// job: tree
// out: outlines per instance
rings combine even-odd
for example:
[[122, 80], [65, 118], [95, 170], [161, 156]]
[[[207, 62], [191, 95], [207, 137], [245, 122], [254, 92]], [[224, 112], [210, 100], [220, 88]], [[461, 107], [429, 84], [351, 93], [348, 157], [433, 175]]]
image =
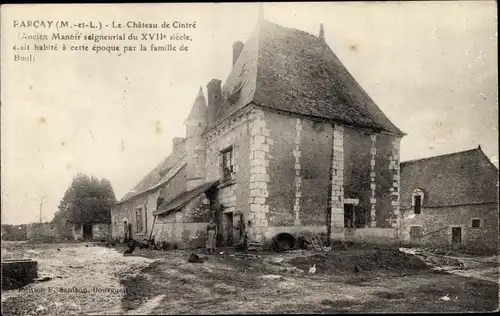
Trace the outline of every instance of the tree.
[[54, 221], [57, 223], [68, 222], [83, 225], [89, 225], [101, 223], [111, 223], [111, 217], [110, 215], [112, 206], [116, 201], [115, 195], [110, 182], [106, 178], [101, 179], [83, 174], [79, 173], [73, 179], [71, 184], [66, 191], [59, 205], [59, 209], [54, 216]]

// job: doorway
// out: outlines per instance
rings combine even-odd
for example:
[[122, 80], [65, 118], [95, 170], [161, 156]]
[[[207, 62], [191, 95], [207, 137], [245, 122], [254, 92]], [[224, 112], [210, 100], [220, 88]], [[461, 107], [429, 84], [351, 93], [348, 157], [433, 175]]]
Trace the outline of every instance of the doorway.
[[422, 230], [420, 226], [411, 226], [410, 231], [410, 243], [413, 244], [419, 244], [420, 242], [420, 237], [422, 232], [421, 232]]
[[216, 245], [218, 247], [224, 245], [224, 239], [223, 222], [223, 218], [222, 216], [223, 212], [223, 208], [218, 199], [218, 192], [217, 187], [210, 188], [205, 194], [209, 200], [209, 210], [210, 218], [214, 219], [217, 228]]
[[233, 234], [234, 227], [233, 220], [233, 213], [231, 212], [227, 213], [225, 213], [226, 231], [226, 245], [228, 246], [232, 246], [233, 244], [233, 239], [234, 241]]
[[458, 245], [462, 243], [462, 228], [460, 227], [452, 227], [452, 245]]
[[92, 225], [83, 225], [83, 239], [86, 240], [92, 240], [93, 238], [92, 229]]
[[344, 204], [344, 227], [347, 228], [354, 228], [355, 217], [354, 206], [353, 204]]

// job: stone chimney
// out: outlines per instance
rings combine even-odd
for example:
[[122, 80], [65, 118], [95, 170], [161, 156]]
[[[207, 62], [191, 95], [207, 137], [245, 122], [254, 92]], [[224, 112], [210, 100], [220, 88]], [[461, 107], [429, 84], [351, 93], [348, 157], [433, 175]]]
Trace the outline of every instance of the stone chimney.
[[222, 102], [221, 80], [216, 79], [212, 79], [207, 85], [208, 105], [208, 125], [211, 126], [215, 121], [217, 114], [218, 109], [219, 109]]
[[172, 141], [172, 151], [176, 151], [178, 147], [181, 143], [185, 141], [185, 138], [179, 137], [174, 137]]
[[240, 41], [235, 41], [233, 45], [233, 66], [234, 66], [236, 62], [244, 47], [244, 44]]
[[324, 27], [322, 22], [320, 25], [320, 27], [319, 36], [318, 36], [320, 39], [324, 41]]

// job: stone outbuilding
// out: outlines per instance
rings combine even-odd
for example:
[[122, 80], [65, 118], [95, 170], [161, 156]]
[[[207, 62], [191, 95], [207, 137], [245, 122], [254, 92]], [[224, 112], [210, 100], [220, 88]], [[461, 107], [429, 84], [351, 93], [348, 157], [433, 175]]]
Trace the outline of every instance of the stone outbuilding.
[[404, 243], [416, 245], [428, 245], [441, 246], [446, 245], [498, 250], [499, 228], [498, 183], [498, 170], [479, 147], [474, 149], [450, 154], [403, 162], [401, 164], [401, 204], [402, 216], [401, 223], [402, 231], [401, 238]]
[[83, 225], [79, 224], [73, 224], [72, 229], [72, 235], [74, 240], [89, 241], [100, 241], [108, 239], [111, 235], [111, 229], [109, 224], [105, 223], [98, 223], [94, 224]]
[[346, 69], [325, 41], [322, 25], [318, 36], [260, 19], [246, 43], [236, 42], [233, 47], [233, 67], [225, 82], [214, 78], [207, 85], [207, 96], [200, 87], [186, 121], [186, 137], [173, 139], [173, 152], [143, 179], [112, 208], [112, 229], [114, 237], [154, 238], [175, 243], [180, 247], [200, 247], [205, 241], [204, 231], [208, 221], [214, 217], [219, 229], [219, 245], [234, 245], [245, 228], [252, 243], [263, 243], [279, 233], [300, 233], [323, 234], [334, 240], [355, 240], [386, 243], [398, 242], [400, 141], [405, 134], [390, 121]]

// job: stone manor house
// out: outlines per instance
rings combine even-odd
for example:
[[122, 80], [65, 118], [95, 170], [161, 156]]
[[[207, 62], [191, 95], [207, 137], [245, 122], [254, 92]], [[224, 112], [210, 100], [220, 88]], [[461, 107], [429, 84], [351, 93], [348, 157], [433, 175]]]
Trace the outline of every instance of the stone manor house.
[[246, 43], [235, 42], [233, 46], [233, 67], [225, 81], [214, 79], [207, 84], [207, 96], [200, 88], [186, 121], [186, 138], [173, 138], [173, 152], [155, 168], [115, 205], [112, 211], [112, 232], [114, 237], [130, 236], [136, 239], [154, 237], [156, 241], [168, 241], [182, 247], [196, 247], [205, 244], [205, 226], [212, 217], [218, 225], [218, 245], [234, 245], [239, 239], [243, 221], [251, 242], [264, 243], [279, 233], [299, 234], [305, 232], [330, 236], [334, 240], [363, 240], [385, 243], [398, 241], [398, 224], [400, 191], [399, 146], [404, 133], [393, 124], [359, 85], [326, 43], [322, 24], [318, 36], [260, 19]]

